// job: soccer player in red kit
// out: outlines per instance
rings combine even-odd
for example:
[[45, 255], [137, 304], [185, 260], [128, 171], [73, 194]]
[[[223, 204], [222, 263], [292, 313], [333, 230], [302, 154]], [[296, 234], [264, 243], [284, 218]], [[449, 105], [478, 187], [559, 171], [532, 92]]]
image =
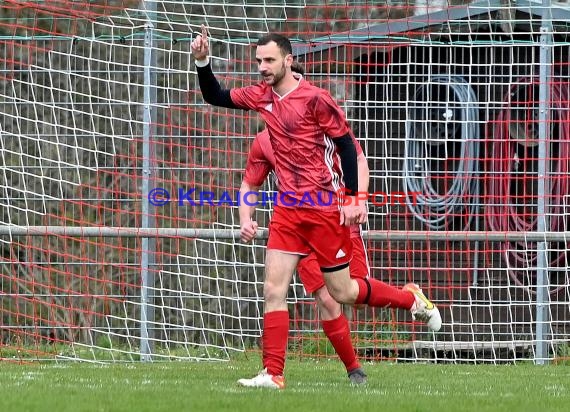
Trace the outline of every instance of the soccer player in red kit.
[[[314, 253], [323, 274], [328, 291], [337, 302], [351, 304], [366, 304], [373, 307], [387, 306], [387, 299], [407, 299], [400, 305], [409, 307], [414, 318], [425, 322], [430, 330], [436, 331], [441, 328], [441, 317], [437, 308], [414, 283], [403, 287], [409, 292], [393, 296], [386, 295], [385, 284], [373, 278], [350, 278], [349, 263], [352, 257], [352, 245], [349, 234], [349, 226], [366, 222], [366, 204], [357, 198], [358, 185], [356, 149], [344, 114], [328, 92], [294, 76], [291, 70], [293, 60], [291, 43], [286, 37], [276, 34], [268, 34], [257, 41], [256, 58], [262, 81], [254, 85], [226, 90], [222, 89], [209, 64], [209, 42], [206, 28], [202, 25], [202, 32], [190, 45], [195, 60], [200, 88], [205, 101], [215, 106], [257, 111], [265, 121], [275, 158], [275, 170], [279, 183], [280, 204], [275, 206], [269, 229], [265, 268], [265, 284], [282, 293], [286, 293], [296, 267], [301, 257]], [[252, 379], [239, 380], [242, 385], [280, 389], [285, 387], [283, 372], [284, 366], [282, 352], [287, 343], [289, 319], [287, 308], [270, 308], [265, 301], [264, 312], [264, 329], [262, 340], [264, 355], [264, 370]], [[344, 189], [346, 199], [339, 199], [339, 190]], [[285, 297], [277, 297], [276, 301], [285, 301]]]
[[[351, 339], [348, 321], [342, 311], [341, 305], [332, 298], [325, 287], [323, 276], [314, 253], [301, 259], [297, 267], [297, 271], [307, 293], [313, 294], [320, 312], [323, 330], [346, 368], [349, 379], [354, 384], [365, 384], [367, 377], [358, 361]], [[240, 214], [241, 240], [249, 243], [257, 234], [257, 224], [253, 218], [258, 200], [257, 192], [269, 174], [275, 167], [275, 159], [267, 130], [263, 130], [256, 137], [248, 154], [244, 177], [240, 189], [240, 196], [247, 194], [247, 200], [240, 202], [239, 210]], [[369, 276], [369, 268], [360, 225], [353, 225], [350, 229], [350, 235], [353, 247], [353, 257], [349, 266], [351, 276], [363, 278]], [[358, 156], [359, 189], [367, 192], [369, 170], [366, 159], [359, 144], [355, 142]], [[283, 294], [270, 290], [271, 286], [266, 286], [263, 291], [267, 294], [266, 302]], [[287, 302], [278, 302], [279, 307], [285, 306]], [[294, 70], [302, 74], [302, 67]], [[285, 358], [286, 346], [282, 352]], [[244, 384], [249, 380], [241, 380]]]

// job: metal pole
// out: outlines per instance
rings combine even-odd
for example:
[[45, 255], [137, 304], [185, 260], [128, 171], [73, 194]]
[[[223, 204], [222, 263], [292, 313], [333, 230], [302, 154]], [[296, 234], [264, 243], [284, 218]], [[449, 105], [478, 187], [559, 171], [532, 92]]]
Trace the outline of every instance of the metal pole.
[[[147, 13], [147, 22], [145, 26], [144, 47], [144, 91], [143, 114], [143, 151], [142, 178], [142, 203], [141, 207], [142, 217], [142, 229], [155, 228], [155, 218], [147, 195], [151, 188], [154, 169], [152, 156], [153, 152], [153, 139], [155, 135], [156, 115], [156, 57], [154, 51], [154, 28], [152, 23], [156, 6], [155, 1], [144, 1], [144, 6]], [[140, 325], [140, 348], [141, 362], [152, 361], [152, 332], [149, 327], [154, 320], [153, 298], [152, 294], [153, 278], [152, 271], [155, 265], [156, 237], [142, 237], [141, 242], [141, 302]]]
[[[542, 233], [546, 232], [548, 225], [547, 207], [548, 183], [548, 149], [550, 142], [550, 93], [552, 58], [552, 46], [553, 42], [552, 29], [551, 0], [542, 0], [543, 11], [540, 41], [539, 89], [538, 146], [538, 169], [537, 232]], [[536, 275], [537, 279], [536, 310], [536, 355], [535, 362], [542, 365], [548, 361], [548, 302], [549, 298], [548, 289], [548, 244], [544, 240], [537, 243], [537, 260]]]
[[[221, 239], [226, 240], [231, 239], [238, 240], [240, 236], [240, 229], [206, 229], [184, 228], [164, 228], [150, 227], [146, 228], [124, 227], [41, 226], [0, 226], [0, 236], [17, 237], [35, 236], [39, 237], [60, 236], [84, 238], [90, 237], [153, 238], [182, 237], [200, 239]], [[535, 231], [518, 232], [514, 231], [504, 232], [498, 231], [494, 232], [478, 231], [430, 231], [420, 230], [416, 231], [398, 230], [372, 230], [363, 232], [363, 239], [374, 241], [438, 241], [461, 242], [471, 241], [494, 242], [570, 242], [570, 231], [558, 232], [545, 232], [539, 233]], [[267, 229], [259, 229], [257, 235], [257, 240], [267, 239], [268, 233]]]

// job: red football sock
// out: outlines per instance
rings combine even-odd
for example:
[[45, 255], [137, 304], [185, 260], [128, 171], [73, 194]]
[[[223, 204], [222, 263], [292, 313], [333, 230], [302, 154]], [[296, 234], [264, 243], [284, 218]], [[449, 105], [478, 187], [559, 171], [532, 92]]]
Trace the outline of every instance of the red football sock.
[[263, 365], [267, 370], [268, 373], [275, 376], [283, 374], [289, 329], [289, 315], [288, 311], [272, 311], [264, 314], [264, 320], [262, 340], [262, 349]]
[[323, 320], [322, 323], [323, 331], [332, 344], [336, 352], [348, 371], [350, 371], [356, 368], [360, 367], [351, 339], [348, 321], [344, 314], [341, 314], [338, 318], [331, 320]]
[[[359, 286], [359, 293], [355, 303], [360, 304], [364, 303], [374, 307], [388, 307], [405, 309], [409, 310], [415, 301], [415, 297], [412, 293], [387, 284], [374, 278], [369, 278], [365, 279], [361, 278], [355, 278]], [[368, 294], [368, 302], [365, 301]]]

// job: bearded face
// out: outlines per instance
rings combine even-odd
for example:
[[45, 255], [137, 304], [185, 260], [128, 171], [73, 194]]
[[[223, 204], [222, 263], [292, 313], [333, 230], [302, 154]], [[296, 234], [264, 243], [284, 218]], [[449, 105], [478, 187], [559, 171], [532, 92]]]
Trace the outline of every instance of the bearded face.
[[269, 85], [273, 87], [277, 87], [287, 74], [288, 63], [287, 62], [287, 56], [284, 56], [276, 43], [271, 42], [266, 45], [258, 46], [256, 52], [256, 59], [258, 63], [258, 70], [264, 81]]

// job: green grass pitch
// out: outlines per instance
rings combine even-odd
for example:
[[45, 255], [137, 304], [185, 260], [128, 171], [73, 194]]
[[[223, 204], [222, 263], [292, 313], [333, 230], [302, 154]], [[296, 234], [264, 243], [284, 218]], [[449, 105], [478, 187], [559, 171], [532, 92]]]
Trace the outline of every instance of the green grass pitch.
[[256, 354], [248, 358], [227, 362], [180, 362], [121, 364], [104, 365], [80, 363], [29, 364], [23, 365], [0, 361], [0, 412], [54, 411], [58, 412], [109, 411], [134, 412], [153, 411], [229, 411], [233, 412], [266, 411], [317, 411], [321, 412], [346, 411], [352, 412], [375, 411], [466, 411], [545, 412], [570, 410], [570, 369], [563, 365], [534, 366], [530, 364], [502, 365], [400, 364], [385, 362], [363, 364], [370, 382], [364, 387], [351, 387], [340, 362], [333, 360], [288, 359], [286, 369], [287, 388], [282, 391], [242, 388], [235, 385], [239, 377], [250, 377], [259, 370], [260, 360]]

